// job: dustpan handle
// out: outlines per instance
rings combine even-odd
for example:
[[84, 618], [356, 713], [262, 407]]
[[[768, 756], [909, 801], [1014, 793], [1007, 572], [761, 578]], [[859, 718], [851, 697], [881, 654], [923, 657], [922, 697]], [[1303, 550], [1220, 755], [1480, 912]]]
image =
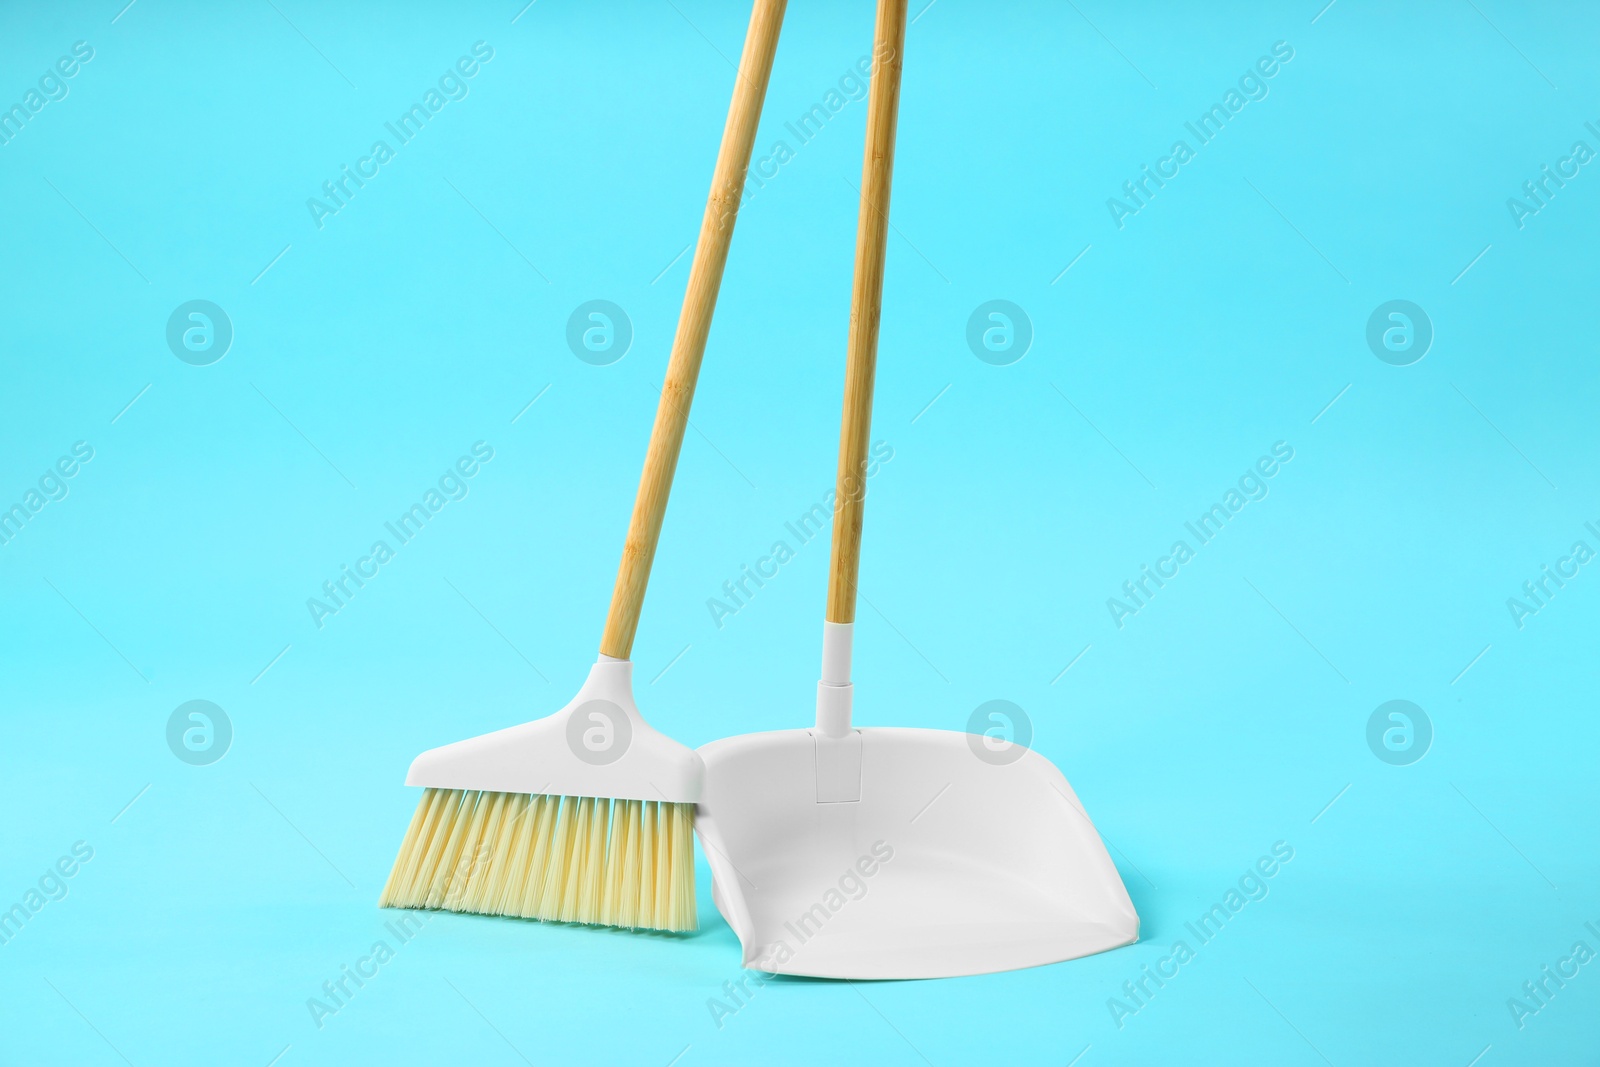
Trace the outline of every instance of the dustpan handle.
[[602, 654], [619, 659], [629, 658], [677, 463], [726, 261], [786, 6], [786, 0], [755, 0], [680, 317], [600, 649]]
[[907, 0], [878, 0], [874, 55], [875, 71], [870, 84], [849, 331], [826, 620], [836, 624], [853, 624], [864, 515], [867, 461], [880, 320], [907, 5]]
[[841, 739], [851, 736], [853, 690], [850, 669], [867, 477], [867, 465], [890, 205], [890, 197], [908, 0], [878, 0], [872, 77], [870, 86], [848, 343], [822, 666], [817, 702], [817, 728], [821, 737]]

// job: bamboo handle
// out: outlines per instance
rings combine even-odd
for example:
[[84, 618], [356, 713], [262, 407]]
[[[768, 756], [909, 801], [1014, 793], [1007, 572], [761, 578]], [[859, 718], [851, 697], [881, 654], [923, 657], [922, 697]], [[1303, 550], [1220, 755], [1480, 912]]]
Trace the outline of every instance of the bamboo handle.
[[854, 622], [866, 486], [866, 470], [879, 331], [891, 187], [908, 0], [878, 0], [874, 55], [876, 67], [870, 86], [849, 333], [826, 621], [837, 623]]
[[604, 655], [627, 660], [632, 646], [713, 315], [786, 6], [786, 0], [755, 0], [688, 284], [600, 649]]

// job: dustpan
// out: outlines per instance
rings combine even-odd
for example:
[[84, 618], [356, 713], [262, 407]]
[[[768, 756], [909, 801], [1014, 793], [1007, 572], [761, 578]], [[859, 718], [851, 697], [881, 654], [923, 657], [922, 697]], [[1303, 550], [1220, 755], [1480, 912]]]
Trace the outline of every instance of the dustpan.
[[969, 746], [970, 735], [947, 731], [885, 727], [854, 729], [847, 738], [828, 738], [820, 729], [776, 731], [728, 738], [700, 748], [707, 772], [696, 824], [714, 879], [713, 902], [742, 942], [744, 966], [770, 973], [853, 979], [933, 978], [990, 973], [1077, 958], [1137, 941], [1139, 919], [1100, 838], [1061, 772], [1040, 754], [1014, 745], [1018, 759], [1008, 764], [985, 763]]
[[744, 966], [771, 973], [845, 979], [910, 979], [982, 974], [1068, 960], [1135, 942], [1139, 917], [1100, 838], [1065, 777], [1049, 760], [1025, 747], [984, 736], [926, 729], [853, 727], [850, 666], [866, 468], [906, 9], [906, 0], [879, 0], [862, 188], [827, 615], [815, 728], [749, 734], [717, 741], [699, 748], [706, 772], [695, 824], [713, 875], [715, 905], [741, 941]]

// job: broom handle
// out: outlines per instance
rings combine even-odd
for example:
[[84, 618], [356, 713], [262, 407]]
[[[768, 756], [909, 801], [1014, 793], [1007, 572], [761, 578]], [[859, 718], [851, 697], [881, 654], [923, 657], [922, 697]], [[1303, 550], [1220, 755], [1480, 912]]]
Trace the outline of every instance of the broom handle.
[[849, 332], [826, 621], [849, 625], [855, 618], [857, 580], [864, 515], [866, 456], [868, 451], [881, 308], [891, 186], [908, 0], [878, 0], [874, 52], [875, 70], [870, 85]]
[[755, 0], [680, 317], [600, 649], [602, 654], [619, 659], [629, 659], [711, 323], [786, 6], [786, 0]]

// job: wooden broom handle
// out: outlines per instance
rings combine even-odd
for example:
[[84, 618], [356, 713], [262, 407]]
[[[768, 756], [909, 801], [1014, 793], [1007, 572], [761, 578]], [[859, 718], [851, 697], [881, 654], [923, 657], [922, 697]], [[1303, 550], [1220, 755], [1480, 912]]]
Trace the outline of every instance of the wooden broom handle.
[[722, 278], [786, 6], [786, 0], [755, 0], [688, 284], [600, 649], [604, 655], [627, 660], [631, 651]]
[[837, 624], [854, 622], [866, 486], [866, 458], [870, 440], [871, 414], [880, 320], [891, 187], [908, 0], [878, 0], [874, 52], [875, 69], [870, 85], [849, 332], [826, 620]]

